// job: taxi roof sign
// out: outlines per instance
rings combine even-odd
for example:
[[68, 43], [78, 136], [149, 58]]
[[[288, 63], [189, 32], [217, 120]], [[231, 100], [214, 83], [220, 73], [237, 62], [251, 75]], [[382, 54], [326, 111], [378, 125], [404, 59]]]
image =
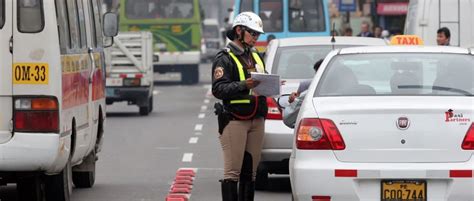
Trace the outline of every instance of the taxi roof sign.
[[392, 38], [390, 42], [391, 45], [424, 45], [424, 43], [422, 39], [416, 35], [397, 35], [393, 37]]

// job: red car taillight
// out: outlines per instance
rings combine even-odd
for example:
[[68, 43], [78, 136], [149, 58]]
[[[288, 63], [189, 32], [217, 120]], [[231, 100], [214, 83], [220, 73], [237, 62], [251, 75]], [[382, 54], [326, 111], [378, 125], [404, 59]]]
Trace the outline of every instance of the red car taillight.
[[474, 150], [474, 123], [472, 123], [468, 131], [467, 132], [465, 137], [462, 143], [462, 149], [467, 150]]
[[296, 144], [298, 149], [326, 150], [345, 150], [345, 144], [343, 139], [339, 131], [333, 121], [328, 119], [306, 118], [302, 119], [297, 129]]
[[267, 101], [268, 111], [266, 118], [267, 119], [280, 120], [284, 119], [282, 117], [282, 114], [280, 110], [278, 105], [274, 99], [270, 97], [267, 97]]
[[14, 109], [14, 132], [59, 132], [59, 116], [58, 103], [55, 98], [43, 97], [38, 98], [15, 98]]

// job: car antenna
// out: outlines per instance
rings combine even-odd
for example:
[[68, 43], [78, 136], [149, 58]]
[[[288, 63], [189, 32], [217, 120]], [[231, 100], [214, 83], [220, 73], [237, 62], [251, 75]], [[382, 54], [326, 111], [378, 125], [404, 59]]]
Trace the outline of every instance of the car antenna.
[[331, 38], [332, 48], [334, 51], [334, 43], [336, 42], [335, 37], [335, 23], [334, 21], [332, 28], [332, 32], [331, 30], [332, 34], [331, 32], [332, 37]]

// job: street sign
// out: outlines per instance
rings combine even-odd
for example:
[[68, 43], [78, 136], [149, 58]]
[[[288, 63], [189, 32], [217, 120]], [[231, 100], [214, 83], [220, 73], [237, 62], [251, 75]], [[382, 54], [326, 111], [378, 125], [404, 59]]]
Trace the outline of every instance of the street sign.
[[339, 11], [342, 12], [352, 12], [356, 11], [356, 4], [355, 0], [339, 0]]

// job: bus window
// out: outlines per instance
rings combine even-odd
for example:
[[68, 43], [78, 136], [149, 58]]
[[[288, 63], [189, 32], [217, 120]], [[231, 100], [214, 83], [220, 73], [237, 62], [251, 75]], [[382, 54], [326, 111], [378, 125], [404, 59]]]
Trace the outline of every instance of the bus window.
[[40, 0], [21, 0], [19, 1], [18, 2], [18, 10], [19, 14], [18, 21], [18, 29], [20, 32], [29, 33], [36, 33], [42, 31], [44, 27], [44, 18], [42, 5], [42, 1]]
[[253, 12], [254, 8], [253, 10], [253, 0], [242, 0], [240, 6], [240, 12], [238, 13], [242, 12], [249, 11]]
[[4, 0], [0, 0], [0, 29], [2, 29], [4, 25], [5, 19], [5, 2]]
[[127, 18], [132, 19], [144, 19], [167, 18], [192, 18], [194, 15], [193, 1], [187, 0], [162, 0], [158, 1], [152, 0], [127, 0], [126, 3], [126, 10]]
[[101, 18], [100, 14], [98, 1], [94, 0], [91, 0], [91, 4], [93, 9], [93, 18], [95, 22], [96, 39], [97, 45], [98, 47], [102, 47], [102, 31], [101, 22]]
[[289, 22], [289, 30], [292, 32], [324, 32], [326, 29], [325, 19], [325, 15], [322, 0], [289, 0], [289, 10], [288, 14]]
[[87, 44], [86, 39], [85, 20], [85, 16], [84, 13], [83, 2], [81, 1], [76, 1], [77, 6], [77, 10], [79, 22], [80, 43], [80, 48], [82, 48], [86, 47]]
[[260, 14], [259, 14], [262, 19], [263, 25], [265, 32], [281, 32], [283, 29], [283, 8], [282, 4], [283, 4], [282, 0], [260, 0]]
[[89, 27], [90, 25], [91, 34], [90, 32], [91, 37], [91, 41], [92, 47], [96, 48], [97, 46], [96, 29], [94, 17], [93, 7], [92, 2], [89, 2], [88, 5], [89, 20], [90, 22]]
[[62, 54], [66, 53], [67, 49], [71, 47], [71, 42], [69, 30], [69, 25], [66, 5], [66, 1], [64, 0], [57, 0], [56, 2], [55, 0], [58, 25], [60, 44], [60, 49]]
[[67, 0], [67, 4], [69, 23], [69, 29], [71, 40], [71, 49], [79, 48], [80, 41], [79, 36], [79, 25], [77, 12], [75, 0]]

